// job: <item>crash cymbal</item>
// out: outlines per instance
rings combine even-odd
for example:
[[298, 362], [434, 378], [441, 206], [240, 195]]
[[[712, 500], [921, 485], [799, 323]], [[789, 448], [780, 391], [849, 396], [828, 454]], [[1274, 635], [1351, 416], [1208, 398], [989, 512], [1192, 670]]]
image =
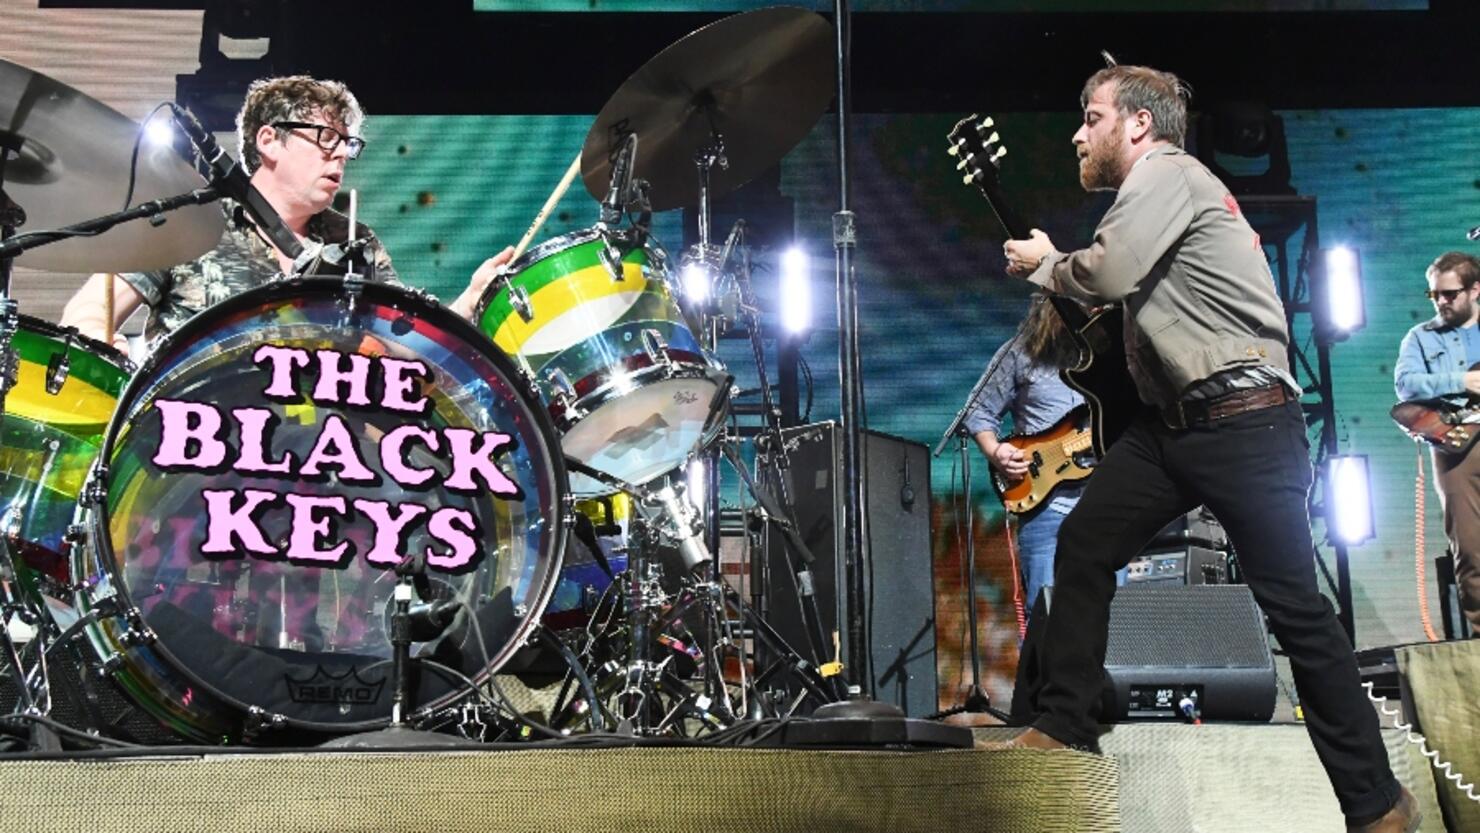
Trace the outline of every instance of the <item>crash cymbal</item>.
[[833, 96], [832, 27], [815, 12], [792, 7], [775, 7], [735, 15], [696, 30], [663, 50], [624, 82], [601, 111], [586, 138], [582, 153], [582, 178], [590, 194], [603, 199], [610, 183], [611, 162], [627, 133], [637, 132], [639, 143], [634, 176], [650, 181], [653, 210], [662, 210], [698, 204], [699, 180], [694, 160], [697, 152], [712, 143], [712, 130], [722, 135], [729, 166], [712, 168], [710, 198], [734, 190], [782, 159], [807, 133], [823, 114]]
[[[12, 153], [4, 167], [2, 187], [27, 216], [18, 233], [52, 230], [122, 210], [128, 187], [131, 156], [139, 124], [73, 88], [11, 62], [0, 60], [0, 144], [19, 145], [18, 156]], [[162, 268], [191, 260], [215, 246], [225, 225], [220, 209], [212, 204], [171, 212], [161, 227], [142, 220], [123, 224], [94, 237], [73, 239], [32, 249], [16, 259], [18, 266], [63, 272], [136, 271]], [[203, 187], [203, 179], [170, 147], [145, 141], [140, 147], [132, 205]]]

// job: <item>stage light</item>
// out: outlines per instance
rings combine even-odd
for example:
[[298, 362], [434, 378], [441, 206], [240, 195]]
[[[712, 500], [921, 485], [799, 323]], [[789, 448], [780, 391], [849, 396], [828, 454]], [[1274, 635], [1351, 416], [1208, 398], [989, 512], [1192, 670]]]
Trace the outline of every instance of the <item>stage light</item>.
[[147, 143], [154, 146], [165, 147], [172, 145], [175, 140], [175, 133], [172, 122], [167, 114], [158, 114], [144, 124], [144, 138]]
[[780, 274], [780, 313], [783, 330], [794, 335], [804, 333], [810, 328], [812, 315], [812, 301], [809, 270], [809, 260], [805, 252], [797, 247], [792, 247], [782, 255]]
[[681, 271], [682, 286], [685, 296], [693, 303], [702, 304], [708, 300], [710, 289], [710, 281], [708, 271], [702, 262], [695, 260], [691, 260], [684, 264]]
[[1355, 250], [1345, 246], [1338, 246], [1318, 252], [1319, 261], [1312, 278], [1312, 296], [1314, 321], [1319, 339], [1328, 344], [1346, 339], [1350, 334], [1363, 328], [1366, 322], [1359, 255]]
[[1328, 533], [1333, 539], [1348, 545], [1356, 545], [1374, 538], [1375, 532], [1367, 455], [1333, 455], [1326, 460], [1326, 507]]

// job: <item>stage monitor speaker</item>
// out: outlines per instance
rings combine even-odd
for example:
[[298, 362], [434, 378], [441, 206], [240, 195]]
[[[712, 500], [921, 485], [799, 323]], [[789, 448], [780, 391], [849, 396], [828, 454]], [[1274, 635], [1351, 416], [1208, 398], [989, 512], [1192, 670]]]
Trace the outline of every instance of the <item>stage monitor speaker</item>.
[[[1266, 722], [1273, 716], [1278, 685], [1263, 616], [1246, 585], [1141, 584], [1119, 587], [1111, 607], [1100, 720], [1107, 723], [1121, 720], [1188, 717], [1183, 708], [1190, 705], [1203, 719]], [[1021, 655], [1012, 708], [1014, 722], [1032, 722], [1037, 691], [1041, 688], [1042, 624], [1053, 615], [1052, 588], [1045, 588], [1037, 602]]]
[[[872, 563], [871, 576], [864, 577], [870, 590], [871, 673], [877, 699], [898, 705], [908, 716], [920, 717], [937, 711], [936, 652], [932, 560], [930, 550], [930, 458], [927, 446], [869, 430], [863, 440], [867, 495], [865, 507]], [[824, 662], [832, 659], [832, 634], [839, 620], [844, 522], [842, 483], [843, 437], [838, 423], [822, 422], [785, 430], [783, 436], [789, 459], [787, 490], [801, 537], [816, 559], [813, 570], [816, 596], [826, 641]], [[791, 561], [780, 532], [767, 523], [760, 542], [752, 579], [760, 590], [757, 600], [761, 615], [803, 656], [811, 656]], [[774, 451], [764, 437], [758, 439], [757, 480], [776, 496]], [[844, 662], [849, 651], [846, 625], [838, 630]], [[860, 682], [853, 668], [844, 672], [850, 682]]]

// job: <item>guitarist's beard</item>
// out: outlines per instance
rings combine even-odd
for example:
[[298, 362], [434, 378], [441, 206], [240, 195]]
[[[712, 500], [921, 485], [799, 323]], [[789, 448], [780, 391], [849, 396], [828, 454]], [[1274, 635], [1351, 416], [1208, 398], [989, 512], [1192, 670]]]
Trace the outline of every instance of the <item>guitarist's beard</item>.
[[1081, 186], [1087, 191], [1114, 190], [1119, 188], [1126, 175], [1124, 160], [1119, 147], [1120, 132], [1116, 130], [1084, 145], [1079, 154], [1080, 166], [1079, 170]]

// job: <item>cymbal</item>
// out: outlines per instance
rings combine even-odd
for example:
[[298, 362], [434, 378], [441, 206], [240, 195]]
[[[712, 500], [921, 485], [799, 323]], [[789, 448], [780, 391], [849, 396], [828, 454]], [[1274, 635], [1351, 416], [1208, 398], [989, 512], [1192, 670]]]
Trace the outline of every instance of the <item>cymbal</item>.
[[[113, 109], [56, 80], [0, 58], [0, 144], [20, 144], [19, 155], [10, 154], [0, 186], [25, 211], [26, 221], [17, 233], [56, 229], [122, 210], [128, 187], [132, 151], [140, 125]], [[192, 260], [218, 244], [225, 222], [219, 207], [205, 204], [168, 213], [164, 225], [154, 228], [146, 219], [123, 224], [93, 237], [77, 238], [32, 249], [15, 259], [16, 265], [61, 272], [138, 271], [162, 268]], [[201, 188], [206, 183], [169, 145], [141, 142], [132, 205]]]
[[610, 184], [611, 163], [627, 134], [635, 132], [639, 139], [634, 176], [650, 181], [652, 209], [661, 210], [698, 204], [700, 189], [694, 155], [713, 142], [712, 131], [717, 130], [723, 139], [729, 168], [712, 167], [710, 198], [732, 191], [781, 160], [808, 132], [825, 111], [833, 96], [832, 26], [818, 14], [799, 8], [774, 6], [725, 18], [695, 31], [667, 47], [628, 78], [605, 105], [587, 135], [582, 153], [582, 177], [589, 194], [602, 200]]

